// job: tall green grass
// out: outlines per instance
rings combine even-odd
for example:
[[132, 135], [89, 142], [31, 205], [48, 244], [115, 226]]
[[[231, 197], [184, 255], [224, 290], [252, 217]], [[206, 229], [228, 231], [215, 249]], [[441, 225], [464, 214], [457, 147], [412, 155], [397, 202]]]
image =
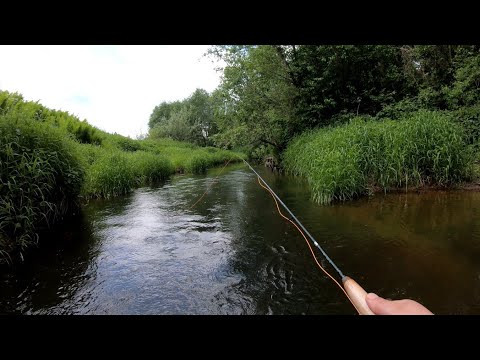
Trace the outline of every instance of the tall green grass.
[[143, 151], [139, 151], [132, 154], [128, 154], [129, 161], [132, 163], [138, 186], [149, 185], [155, 185], [169, 178], [174, 172], [174, 168], [171, 161], [163, 155], [155, 155], [155, 154]]
[[107, 150], [87, 168], [85, 182], [83, 186], [82, 193], [86, 198], [107, 198], [126, 194], [136, 187], [136, 176], [132, 162], [125, 153], [118, 151], [109, 151]]
[[86, 177], [82, 192], [84, 198], [107, 198], [127, 194], [133, 189], [142, 186], [158, 184], [169, 177], [175, 172], [171, 162], [168, 158], [151, 153], [140, 151], [133, 153], [127, 153], [117, 150], [110, 149], [93, 151], [90, 148], [90, 152], [85, 154], [84, 162], [91, 162], [86, 168]]
[[77, 117], [64, 111], [50, 109], [36, 102], [30, 101], [25, 101], [22, 95], [17, 93], [11, 93], [7, 91], [0, 91], [0, 114], [15, 114], [57, 128], [71, 136], [80, 143], [100, 145], [108, 134], [87, 123], [86, 120], [82, 121]]
[[[233, 163], [239, 161], [246, 157], [243, 153], [231, 151], [210, 147], [200, 147], [190, 144], [176, 141], [169, 139], [157, 140], [157, 153], [165, 155], [171, 160], [176, 173], [185, 173], [202, 174], [209, 168], [225, 163], [229, 160]], [[145, 144], [149, 144], [148, 140]]]
[[[131, 140], [136, 142], [141, 150], [133, 152], [126, 152], [114, 146], [100, 147], [89, 145], [78, 145], [81, 147], [82, 161], [86, 170], [86, 179], [82, 191], [83, 198], [107, 198], [124, 194], [139, 186], [154, 185], [168, 178], [175, 173], [186, 173], [201, 174], [211, 167], [223, 164], [229, 160], [233, 163], [243, 158], [243, 154], [212, 148], [202, 148], [188, 144], [166, 140], [159, 140], [156, 145], [144, 140]], [[107, 138], [105, 144], [109, 143]]]
[[15, 113], [10, 113], [5, 115], [0, 115], [0, 253], [7, 254], [17, 251], [20, 258], [26, 248], [38, 240], [38, 230], [50, 226], [64, 216], [69, 210], [77, 205], [77, 197], [80, 191], [84, 176], [84, 170], [81, 165], [76, 144], [59, 130], [45, 126], [35, 121]]
[[447, 115], [438, 112], [418, 111], [399, 121], [386, 120], [376, 121], [365, 118], [354, 118], [349, 124], [334, 128], [323, 129], [300, 135], [291, 142], [284, 154], [284, 164], [287, 171], [307, 178], [311, 186], [313, 199], [318, 203], [327, 204], [336, 200], [346, 200], [371, 192], [374, 187], [381, 187], [385, 192], [393, 188], [432, 185], [447, 186], [468, 178], [471, 170], [471, 151], [464, 139], [463, 129], [452, 121]]

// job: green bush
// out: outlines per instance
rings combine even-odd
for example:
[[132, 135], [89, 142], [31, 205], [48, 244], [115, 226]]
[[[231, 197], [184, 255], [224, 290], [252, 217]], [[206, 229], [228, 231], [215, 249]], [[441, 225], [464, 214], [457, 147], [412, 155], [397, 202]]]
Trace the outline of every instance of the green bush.
[[389, 119], [396, 120], [402, 118], [420, 110], [422, 106], [418, 98], [406, 98], [402, 100], [386, 106], [379, 112], [374, 116], [378, 119]]
[[75, 143], [59, 130], [52, 127], [45, 127], [40, 123], [15, 113], [8, 112], [4, 115], [0, 115], [0, 250], [3, 255], [17, 250], [20, 257], [25, 249], [38, 240], [38, 232], [41, 228], [48, 227], [77, 205], [77, 199], [84, 176], [83, 171]]
[[266, 157], [270, 156], [275, 153], [275, 150], [272, 145], [266, 144], [261, 144], [258, 146], [250, 148], [250, 152], [249, 150], [248, 155], [249, 160], [256, 162], [262, 162]]
[[77, 127], [72, 127], [70, 131], [80, 143], [88, 144], [101, 145], [103, 138], [99, 131], [92, 126], [85, 122], [80, 122]]
[[301, 135], [291, 142], [284, 154], [284, 164], [288, 172], [306, 177], [311, 185], [313, 198], [317, 202], [324, 204], [337, 200], [347, 200], [359, 195], [369, 193], [373, 187], [379, 186], [385, 191], [397, 187], [407, 187], [426, 185], [449, 185], [469, 177], [472, 152], [465, 142], [463, 129], [452, 121], [448, 116], [440, 112], [419, 111], [400, 121], [385, 120], [381, 121], [374, 121], [363, 118], [355, 118], [347, 125], [334, 128], [326, 128]]
[[478, 151], [478, 143], [480, 139], [480, 104], [469, 107], [463, 107], [456, 110], [450, 112], [453, 120], [462, 126], [465, 130], [465, 138], [468, 144], [474, 144]]
[[455, 72], [455, 80], [452, 87], [446, 90], [447, 101], [450, 108], [455, 109], [464, 106], [472, 106], [478, 104], [480, 101], [480, 53], [472, 53], [469, 55], [465, 55], [464, 59], [460, 62], [458, 67]]
[[115, 135], [109, 135], [107, 139], [108, 142], [115, 147], [123, 151], [130, 152], [134, 152], [140, 150], [141, 150], [141, 145], [140, 141], [131, 139], [117, 134], [113, 134]]
[[82, 164], [85, 169], [94, 163], [100, 158], [110, 151], [103, 147], [90, 144], [77, 144], [78, 150], [81, 155]]

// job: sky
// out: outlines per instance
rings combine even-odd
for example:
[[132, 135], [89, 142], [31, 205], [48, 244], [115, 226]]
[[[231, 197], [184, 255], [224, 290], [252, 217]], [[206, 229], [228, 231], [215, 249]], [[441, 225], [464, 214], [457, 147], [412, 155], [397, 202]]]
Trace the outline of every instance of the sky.
[[218, 86], [221, 74], [214, 69], [220, 64], [213, 63], [211, 59], [203, 56], [209, 45], [151, 45], [114, 46], [60, 45], [50, 46], [0, 45], [0, 89], [22, 94], [26, 100], [38, 101], [43, 105], [54, 109], [66, 111], [105, 131], [132, 137], [147, 133], [149, 117], [155, 106], [164, 101], [169, 102], [186, 98], [198, 88], [211, 92]]

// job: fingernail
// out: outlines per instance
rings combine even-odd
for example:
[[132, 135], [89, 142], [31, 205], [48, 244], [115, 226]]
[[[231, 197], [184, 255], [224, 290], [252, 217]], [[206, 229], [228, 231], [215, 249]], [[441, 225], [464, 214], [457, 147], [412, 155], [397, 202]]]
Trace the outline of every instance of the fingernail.
[[377, 298], [379, 298], [377, 297], [379, 296], [374, 293], [368, 293], [367, 296], [368, 299], [371, 300], [375, 300]]

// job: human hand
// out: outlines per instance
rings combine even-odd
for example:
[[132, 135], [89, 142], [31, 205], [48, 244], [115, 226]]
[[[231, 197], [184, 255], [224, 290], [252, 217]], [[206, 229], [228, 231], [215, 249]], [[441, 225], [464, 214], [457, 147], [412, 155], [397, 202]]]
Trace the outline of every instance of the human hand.
[[371, 310], [371, 311], [377, 315], [432, 315], [434, 314], [425, 307], [419, 303], [413, 300], [408, 299], [398, 300], [388, 300], [381, 297], [373, 293], [369, 293], [365, 298], [368, 306]]

